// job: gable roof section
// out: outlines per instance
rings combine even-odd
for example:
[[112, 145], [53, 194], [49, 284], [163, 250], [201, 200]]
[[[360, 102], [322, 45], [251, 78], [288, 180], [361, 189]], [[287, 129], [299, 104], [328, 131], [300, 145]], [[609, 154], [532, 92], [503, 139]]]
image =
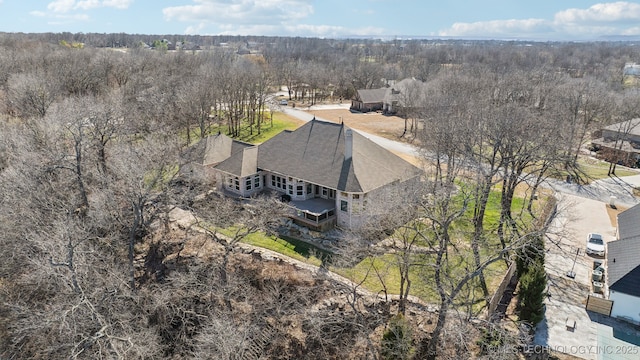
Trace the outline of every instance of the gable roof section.
[[618, 214], [617, 218], [618, 230], [618, 236], [620, 240], [632, 238], [640, 238], [640, 204], [626, 210]]
[[640, 239], [625, 239], [609, 242], [607, 245], [607, 263], [608, 283], [611, 290], [617, 291], [631, 295], [640, 296], [640, 270], [637, 269], [640, 265]]
[[394, 101], [399, 101], [403, 107], [408, 104], [403, 104], [408, 100], [417, 99], [424, 91], [426, 87], [425, 83], [419, 80], [412, 78], [407, 78], [398, 82], [391, 87], [387, 89], [384, 99], [384, 103], [391, 103]]
[[387, 93], [387, 88], [382, 88], [378, 89], [362, 89], [357, 91], [359, 100], [363, 103], [382, 103], [385, 97], [386, 91]]
[[233, 154], [253, 145], [234, 140], [224, 134], [210, 135], [201, 140], [190, 148], [185, 155], [186, 158], [203, 166], [209, 166], [219, 164], [228, 158]]
[[640, 265], [638, 265], [628, 273], [613, 284], [609, 288], [611, 290], [623, 293], [637, 297], [640, 297]]
[[[421, 170], [380, 146], [357, 132], [352, 131], [352, 157], [345, 160], [345, 132], [348, 128], [340, 124], [313, 120], [294, 131], [284, 131], [256, 147], [257, 168], [346, 192], [365, 193], [395, 181], [403, 181], [417, 176]], [[217, 166], [216, 169], [239, 176], [249, 176], [255, 167], [247, 165], [247, 161], [252, 161], [251, 148], [235, 154]]]
[[245, 177], [257, 173], [257, 166], [258, 146], [253, 146], [244, 148], [234, 153], [228, 158], [216, 166], [214, 167], [221, 171], [240, 177]]

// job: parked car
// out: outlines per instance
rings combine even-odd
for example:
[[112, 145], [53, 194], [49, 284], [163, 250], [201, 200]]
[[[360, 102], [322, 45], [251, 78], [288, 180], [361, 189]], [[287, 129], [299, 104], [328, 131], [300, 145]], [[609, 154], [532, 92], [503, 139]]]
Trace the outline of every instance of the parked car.
[[588, 233], [587, 238], [586, 253], [590, 255], [605, 256], [605, 246], [604, 241], [601, 234], [595, 233]]
[[286, 105], [284, 106], [288, 105], [288, 101], [284, 99], [280, 100], [280, 105]]

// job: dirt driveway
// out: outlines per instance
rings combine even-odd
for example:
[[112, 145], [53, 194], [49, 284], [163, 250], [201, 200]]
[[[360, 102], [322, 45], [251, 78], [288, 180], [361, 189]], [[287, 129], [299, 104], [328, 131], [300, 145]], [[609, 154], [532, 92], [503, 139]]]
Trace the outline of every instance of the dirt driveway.
[[389, 116], [374, 112], [368, 113], [353, 113], [347, 109], [309, 109], [299, 108], [319, 118], [337, 123], [343, 122], [346, 126], [369, 133], [394, 140], [399, 141], [404, 141], [400, 137], [404, 130], [404, 119], [397, 116]]

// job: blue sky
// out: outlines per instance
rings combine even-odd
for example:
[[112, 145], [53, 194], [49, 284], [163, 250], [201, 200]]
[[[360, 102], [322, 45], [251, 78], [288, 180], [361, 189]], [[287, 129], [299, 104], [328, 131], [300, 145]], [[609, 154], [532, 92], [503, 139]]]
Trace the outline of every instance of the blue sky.
[[104, 33], [119, 32], [145, 34], [267, 35], [317, 37], [373, 36], [378, 37], [427, 37], [444, 36], [471, 38], [558, 40], [597, 40], [603, 36], [620, 35], [640, 36], [640, 1], [539, 0], [533, 1], [509, 0], [245, 0], [0, 0], [0, 32], [93, 32]]

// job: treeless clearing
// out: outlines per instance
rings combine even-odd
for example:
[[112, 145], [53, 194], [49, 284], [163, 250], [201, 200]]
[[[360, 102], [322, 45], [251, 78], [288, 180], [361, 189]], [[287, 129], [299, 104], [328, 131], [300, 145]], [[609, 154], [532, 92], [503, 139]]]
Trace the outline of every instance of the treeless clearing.
[[404, 129], [404, 121], [401, 117], [383, 115], [375, 112], [367, 113], [353, 113], [345, 109], [335, 109], [333, 110], [304, 110], [307, 112], [314, 115], [319, 118], [336, 123], [343, 123], [351, 128], [363, 131], [372, 134], [398, 141], [404, 141], [401, 137]]

